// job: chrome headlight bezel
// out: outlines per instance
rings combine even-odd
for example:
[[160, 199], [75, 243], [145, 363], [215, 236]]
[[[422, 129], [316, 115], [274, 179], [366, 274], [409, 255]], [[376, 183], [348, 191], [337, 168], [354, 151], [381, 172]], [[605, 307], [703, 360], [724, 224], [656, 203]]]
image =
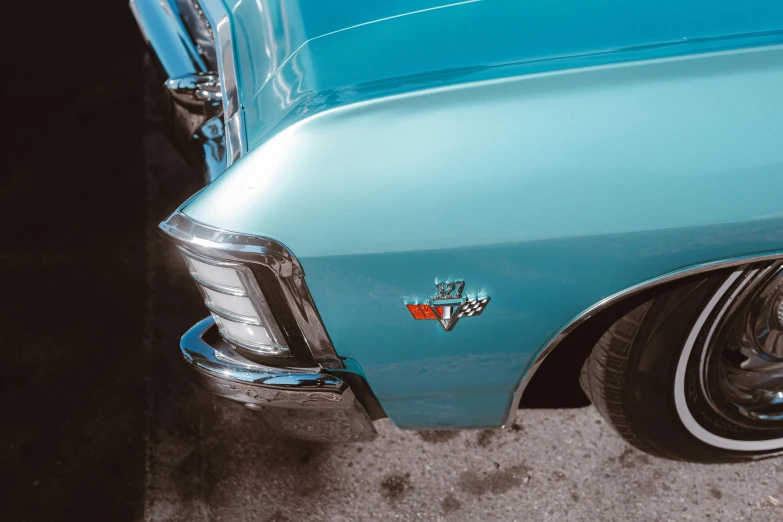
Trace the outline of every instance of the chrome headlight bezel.
[[[226, 266], [236, 270], [252, 290], [248, 292], [258, 313], [265, 316], [268, 324], [274, 324], [270, 337], [274, 338], [280, 351], [278, 355], [262, 354], [243, 343], [232, 342], [230, 332], [227, 337], [221, 327], [221, 335], [236, 348], [241, 355], [253, 361], [265, 364], [284, 361], [287, 366], [296, 367], [319, 366], [326, 369], [340, 369], [344, 367], [337, 355], [322, 322], [304, 279], [305, 274], [298, 260], [285, 246], [271, 239], [222, 230], [195, 221], [178, 211], [160, 225], [161, 232], [169, 239], [173, 241], [183, 254], [193, 259], [207, 260], [216, 266]], [[202, 290], [205, 300], [209, 302], [209, 296]], [[216, 314], [226, 319], [225, 315]]]

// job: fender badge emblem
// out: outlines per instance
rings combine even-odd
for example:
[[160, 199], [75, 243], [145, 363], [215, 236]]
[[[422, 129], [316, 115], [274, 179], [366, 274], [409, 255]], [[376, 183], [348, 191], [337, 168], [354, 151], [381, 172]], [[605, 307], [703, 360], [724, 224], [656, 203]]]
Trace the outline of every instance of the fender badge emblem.
[[469, 299], [461, 295], [465, 285], [464, 281], [455, 281], [436, 284], [437, 294], [433, 296], [425, 303], [405, 304], [407, 308], [415, 320], [433, 320], [437, 319], [446, 331], [452, 330], [459, 319], [481, 315], [491, 299], [490, 297], [480, 297], [476, 299]]

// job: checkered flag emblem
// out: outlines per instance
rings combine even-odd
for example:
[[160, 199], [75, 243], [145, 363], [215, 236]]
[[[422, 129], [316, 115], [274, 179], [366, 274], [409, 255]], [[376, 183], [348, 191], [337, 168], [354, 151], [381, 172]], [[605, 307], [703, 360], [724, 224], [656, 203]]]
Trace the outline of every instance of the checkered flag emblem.
[[474, 299], [469, 299], [461, 295], [465, 285], [464, 281], [454, 281], [452, 282], [435, 284], [438, 291], [432, 298], [423, 303], [406, 303], [405, 305], [414, 320], [438, 320], [446, 331], [451, 331], [460, 319], [481, 315], [490, 301], [490, 297], [481, 297]]
[[473, 300], [469, 300], [464, 303], [460, 309], [457, 315], [458, 318], [477, 316], [481, 314], [486, 307], [491, 298], [485, 298]]

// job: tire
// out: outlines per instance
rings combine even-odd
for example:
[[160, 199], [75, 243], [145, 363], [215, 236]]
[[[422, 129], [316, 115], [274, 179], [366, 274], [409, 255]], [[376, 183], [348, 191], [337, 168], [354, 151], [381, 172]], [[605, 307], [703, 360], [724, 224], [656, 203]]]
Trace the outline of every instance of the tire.
[[[759, 298], [762, 287], [777, 277], [783, 282], [781, 264], [771, 262], [723, 270], [671, 287], [635, 308], [615, 322], [601, 337], [583, 365], [580, 380], [581, 387], [599, 412], [627, 442], [646, 452], [671, 459], [708, 463], [743, 461], [783, 454], [783, 404], [780, 418], [749, 413], [736, 405], [734, 392], [722, 384], [736, 363], [735, 348], [728, 348], [732, 333], [741, 331], [736, 325], [742, 311], [741, 304]], [[783, 372], [778, 361], [774, 366], [764, 367], [765, 376], [770, 375], [774, 386], [779, 386]]]

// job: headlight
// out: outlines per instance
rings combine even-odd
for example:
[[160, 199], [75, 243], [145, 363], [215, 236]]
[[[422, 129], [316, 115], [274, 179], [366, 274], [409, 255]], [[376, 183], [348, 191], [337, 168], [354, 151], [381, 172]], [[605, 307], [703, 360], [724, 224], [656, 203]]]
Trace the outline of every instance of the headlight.
[[193, 220], [178, 211], [160, 224], [161, 232], [175, 244], [181, 253], [224, 339], [233, 345], [239, 355], [259, 364], [277, 367], [282, 364], [292, 368], [308, 368], [316, 366], [331, 369], [342, 369], [344, 365], [336, 353], [322, 322], [305, 282], [304, 271], [295, 256], [282, 244], [272, 239], [219, 229]]
[[199, 256], [187, 250], [180, 248], [191, 275], [196, 282], [204, 298], [205, 304], [212, 314], [223, 337], [229, 342], [261, 355], [287, 356], [290, 351], [279, 327], [250, 269], [241, 264]]

